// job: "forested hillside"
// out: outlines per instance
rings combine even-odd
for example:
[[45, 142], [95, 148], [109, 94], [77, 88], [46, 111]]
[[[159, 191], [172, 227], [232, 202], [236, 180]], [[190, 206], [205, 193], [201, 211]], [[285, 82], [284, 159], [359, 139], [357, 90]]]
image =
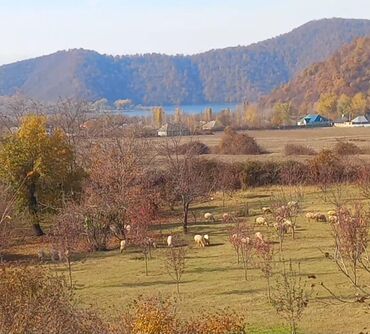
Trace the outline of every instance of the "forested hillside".
[[370, 20], [325, 19], [310, 22], [284, 35], [248, 46], [241, 46], [211, 51], [191, 56], [171, 56], [152, 54], [114, 57], [80, 49], [58, 52], [54, 54], [11, 64], [0, 67], [0, 95], [11, 95], [18, 91], [35, 98], [46, 100], [55, 100], [59, 97], [76, 97], [94, 100], [104, 97], [111, 101], [128, 97], [137, 104], [169, 104], [213, 102], [235, 102], [255, 100], [290, 80], [301, 70], [312, 64], [325, 59], [344, 45], [358, 37], [370, 34]]
[[305, 70], [289, 83], [277, 89], [268, 97], [261, 101], [263, 105], [271, 106], [277, 103], [291, 103], [293, 108], [301, 114], [308, 112], [313, 109], [328, 116], [334, 117], [351, 112], [357, 114], [363, 114], [369, 107], [368, 95], [370, 94], [370, 37], [366, 38], [360, 38], [351, 44], [344, 47], [329, 59], [327, 61], [315, 64]]

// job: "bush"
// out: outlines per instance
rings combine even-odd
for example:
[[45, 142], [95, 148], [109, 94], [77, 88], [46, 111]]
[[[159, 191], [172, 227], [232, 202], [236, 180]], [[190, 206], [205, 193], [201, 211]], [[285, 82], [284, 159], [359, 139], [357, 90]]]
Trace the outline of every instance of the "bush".
[[283, 185], [300, 185], [307, 184], [310, 180], [310, 172], [308, 167], [306, 163], [295, 161], [286, 161], [281, 163], [280, 174], [280, 183]]
[[335, 145], [333, 149], [334, 153], [338, 155], [354, 155], [361, 154], [362, 152], [361, 148], [359, 148], [356, 144], [348, 142], [340, 141], [338, 141]]
[[280, 183], [280, 179], [281, 163], [277, 162], [267, 161], [269, 162], [259, 161], [251, 161], [244, 164], [242, 174], [243, 188], [251, 187], [255, 187], [267, 185], [274, 185]]
[[197, 141], [192, 141], [192, 142], [181, 144], [183, 145], [180, 145], [176, 148], [177, 152], [177, 154], [183, 155], [189, 153], [195, 154], [198, 155], [208, 154], [211, 152], [210, 151], [209, 147], [205, 144], [201, 142]]
[[245, 334], [245, 322], [243, 317], [236, 313], [228, 310], [223, 310], [213, 313], [203, 313], [202, 316], [198, 316], [188, 321], [181, 320], [178, 315], [175, 303], [168, 298], [164, 299], [160, 297], [140, 297], [129, 307], [127, 312], [125, 313], [115, 331], [120, 334], [204, 334], [208, 333], [217, 334]]
[[246, 154], [251, 155], [257, 155], [263, 153], [262, 149], [258, 145], [253, 137], [251, 137], [246, 134], [240, 134], [228, 126], [225, 130], [220, 143], [215, 152], [220, 154], [235, 155], [242, 155]]
[[284, 153], [286, 156], [297, 155], [315, 155], [316, 153], [313, 149], [307, 146], [302, 145], [298, 144], [286, 144], [284, 148]]
[[63, 276], [53, 274], [45, 268], [37, 267], [7, 267], [3, 266], [0, 270], [0, 333], [56, 334], [72, 333], [81, 334], [101, 334], [108, 333], [107, 327], [94, 313], [77, 309], [74, 305], [71, 290], [69, 289]]
[[195, 319], [185, 325], [182, 333], [187, 334], [202, 334], [206, 333], [219, 334], [246, 334], [245, 328], [246, 326], [244, 318], [234, 312], [225, 310], [221, 310], [216, 313], [210, 314], [205, 313], [201, 318]]

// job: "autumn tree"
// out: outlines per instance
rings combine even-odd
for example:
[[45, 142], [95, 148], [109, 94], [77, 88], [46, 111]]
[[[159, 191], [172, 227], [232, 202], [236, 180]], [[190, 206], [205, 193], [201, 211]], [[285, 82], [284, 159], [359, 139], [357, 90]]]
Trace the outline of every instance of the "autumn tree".
[[152, 111], [153, 115], [153, 119], [154, 123], [157, 127], [161, 127], [164, 124], [165, 120], [165, 112], [163, 108], [161, 107], [154, 107]]
[[12, 214], [14, 209], [14, 205], [17, 199], [18, 191], [11, 193], [9, 187], [5, 186], [4, 184], [0, 184], [0, 263], [2, 262], [3, 254], [3, 250], [11, 243], [11, 239], [12, 233], [15, 230], [11, 228], [13, 217], [12, 219]]
[[361, 93], [357, 93], [357, 94], [353, 96], [351, 104], [352, 106], [352, 111], [354, 115], [355, 116], [364, 115], [367, 109], [367, 100], [365, 94]]
[[262, 118], [256, 105], [253, 105], [249, 104], [245, 106], [245, 119], [246, 125], [250, 128], [256, 128], [261, 127], [262, 123]]
[[46, 118], [42, 116], [37, 116], [31, 115], [24, 118], [20, 129], [17, 133], [10, 136], [4, 140], [0, 153], [0, 171], [2, 178], [12, 186], [15, 191], [19, 189], [18, 204], [19, 209], [27, 209], [35, 234], [39, 236], [43, 234], [40, 224], [40, 214], [45, 211], [57, 208], [69, 197], [79, 191], [82, 177], [82, 171], [71, 168], [74, 157], [74, 152], [72, 147], [68, 142], [63, 132], [58, 129], [51, 133], [48, 133], [46, 125]]
[[337, 102], [337, 113], [338, 113], [340, 117], [345, 116], [349, 117], [351, 112], [352, 107], [352, 103], [351, 99], [348, 95], [344, 94], [341, 94]]
[[278, 103], [276, 104], [275, 104], [271, 119], [271, 121], [272, 125], [277, 127], [281, 126], [285, 126], [290, 124], [290, 119], [292, 111], [292, 104], [290, 103]]
[[329, 118], [336, 118], [337, 114], [336, 115], [337, 107], [337, 96], [334, 94], [322, 94], [317, 104], [317, 112], [320, 114]]
[[155, 187], [151, 186], [150, 170], [152, 160], [154, 156], [148, 148], [148, 143], [144, 140], [131, 136], [115, 142], [103, 143], [93, 148], [90, 170], [89, 181], [86, 187], [81, 201], [82, 211], [85, 216], [85, 224], [92, 237], [101, 235], [100, 241], [96, 239], [92, 244], [94, 249], [106, 249], [106, 241], [112, 230], [118, 239], [126, 239], [125, 233], [127, 225], [132, 224], [142, 210], [154, 214], [157, 207], [157, 195]]

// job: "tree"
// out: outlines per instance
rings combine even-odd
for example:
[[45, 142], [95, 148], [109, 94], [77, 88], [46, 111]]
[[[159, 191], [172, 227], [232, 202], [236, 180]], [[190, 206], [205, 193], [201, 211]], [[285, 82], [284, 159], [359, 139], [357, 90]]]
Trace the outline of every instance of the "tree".
[[162, 126], [165, 120], [165, 112], [163, 108], [161, 107], [156, 107], [155, 109], [154, 107], [152, 111], [153, 115], [153, 119], [155, 124], [158, 128]]
[[345, 116], [350, 117], [350, 115], [352, 107], [352, 102], [350, 97], [345, 94], [341, 94], [338, 100], [337, 105], [337, 113], [341, 116], [339, 117]]
[[354, 116], [363, 115], [364, 115], [367, 109], [367, 100], [365, 94], [361, 93], [357, 93], [357, 94], [353, 96], [352, 101], [352, 110], [354, 114]]
[[42, 116], [37, 116], [31, 115], [24, 118], [20, 129], [16, 134], [12, 135], [5, 139], [0, 152], [0, 174], [5, 181], [9, 183], [16, 192], [19, 188], [18, 205], [19, 209], [27, 209], [30, 216], [35, 234], [39, 236], [43, 234], [40, 224], [40, 214], [44, 211], [55, 209], [61, 205], [69, 197], [79, 191], [83, 172], [71, 167], [74, 160], [74, 151], [63, 132], [57, 129], [53, 133], [49, 134], [46, 127], [46, 118]]
[[292, 111], [292, 107], [291, 103], [279, 103], [275, 104], [271, 120], [272, 125], [277, 127], [282, 126], [289, 125], [290, 123], [290, 116]]
[[[370, 297], [370, 289], [361, 280], [364, 274], [370, 276], [370, 262], [367, 251], [368, 245], [369, 228], [368, 217], [366, 213], [361, 205], [357, 205], [351, 210], [344, 207], [337, 208], [337, 222], [331, 224], [335, 246], [333, 254], [329, 258], [333, 260], [339, 271], [347, 280], [354, 289], [356, 294], [355, 301], [362, 302]], [[322, 282], [322, 286], [334, 297], [343, 302], [350, 301], [337, 296], [328, 288]]]
[[336, 118], [337, 104], [337, 96], [334, 94], [321, 94], [320, 98], [317, 105], [317, 112], [320, 114], [329, 118]]
[[186, 252], [186, 248], [184, 247], [170, 247], [166, 252], [166, 259], [165, 263], [166, 269], [171, 278], [176, 282], [177, 289], [177, 293], [180, 294], [180, 285], [181, 281], [185, 268]]
[[81, 250], [82, 238], [84, 234], [83, 230], [82, 225], [75, 223], [76, 213], [73, 206], [70, 210], [66, 210], [59, 215], [56, 222], [53, 226], [51, 230], [50, 236], [50, 240], [53, 247], [63, 257], [59, 260], [65, 260], [67, 264], [68, 273], [69, 277], [69, 283], [71, 288], [73, 288], [72, 271], [72, 262], [71, 264], [72, 255], [80, 250]]
[[250, 128], [256, 128], [261, 127], [262, 123], [262, 118], [256, 105], [248, 104], [245, 108], [245, 119], [246, 125]]
[[168, 192], [167, 196], [181, 202], [183, 214], [183, 229], [186, 234], [188, 227], [188, 217], [190, 206], [193, 202], [207, 196], [214, 187], [215, 186], [215, 182], [205, 165], [191, 147], [181, 155], [179, 153], [180, 138], [172, 138], [163, 145], [162, 150], [166, 156], [165, 160], [166, 166], [166, 185]]
[[150, 169], [153, 156], [148, 148], [148, 143], [144, 140], [131, 136], [113, 143], [101, 144], [94, 148], [91, 161], [89, 180], [81, 201], [81, 212], [84, 217], [84, 224], [94, 250], [105, 250], [108, 238], [112, 230], [118, 239], [126, 239], [126, 226], [140, 221], [138, 217], [144, 210], [148, 215], [144, 217], [149, 223], [156, 212], [158, 200], [156, 190], [150, 183]]
[[258, 242], [260, 243], [256, 243], [255, 247], [256, 253], [259, 259], [260, 259], [259, 266], [263, 274], [267, 281], [267, 283], [268, 301], [271, 302], [271, 286], [270, 282], [273, 272], [272, 273], [273, 253], [273, 247], [271, 243], [265, 242]]
[[285, 263], [282, 264], [283, 267], [277, 278], [272, 290], [271, 302], [277, 312], [283, 319], [287, 321], [290, 326], [291, 334], [296, 334], [298, 324], [302, 316], [304, 311], [308, 305], [310, 297], [312, 294], [312, 286], [310, 290], [306, 290], [306, 284], [302, 280], [300, 269], [300, 264], [298, 264], [298, 270], [294, 269], [291, 260], [287, 269]]

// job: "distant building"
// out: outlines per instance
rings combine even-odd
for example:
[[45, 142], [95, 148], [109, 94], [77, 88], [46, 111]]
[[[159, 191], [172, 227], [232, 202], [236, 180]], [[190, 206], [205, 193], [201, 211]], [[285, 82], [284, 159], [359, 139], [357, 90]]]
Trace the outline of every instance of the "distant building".
[[166, 123], [159, 129], [158, 130], [158, 136], [163, 137], [183, 136], [187, 136], [190, 135], [190, 131], [184, 124], [180, 123]]
[[360, 115], [362, 116], [358, 116], [351, 121], [351, 125], [354, 126], [361, 126], [370, 125], [370, 123], [366, 116]]
[[346, 127], [350, 125], [350, 121], [349, 117], [348, 117], [344, 115], [342, 115], [342, 117], [337, 119], [337, 120], [334, 121], [334, 126], [337, 127]]
[[221, 122], [218, 120], [213, 120], [208, 122], [207, 122], [202, 125], [201, 128], [204, 131], [220, 131], [224, 129], [225, 127], [222, 122]]
[[333, 125], [333, 121], [325, 117], [318, 114], [309, 114], [298, 121], [297, 124], [298, 126], [315, 127], [326, 127], [331, 126]]

